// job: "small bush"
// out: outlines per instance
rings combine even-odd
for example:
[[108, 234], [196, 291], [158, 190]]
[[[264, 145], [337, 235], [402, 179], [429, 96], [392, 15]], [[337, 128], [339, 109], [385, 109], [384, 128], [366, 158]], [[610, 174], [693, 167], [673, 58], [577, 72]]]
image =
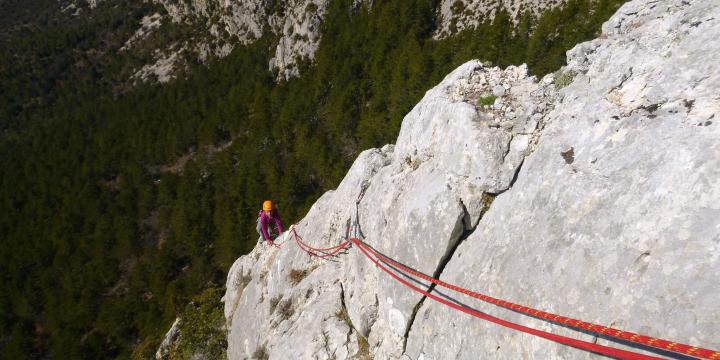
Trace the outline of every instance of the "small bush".
[[357, 333], [358, 347], [358, 352], [354, 359], [363, 360], [372, 360], [373, 357], [370, 351], [370, 347], [367, 338]]
[[465, 4], [461, 1], [458, 0], [454, 2], [451, 7], [451, 11], [453, 15], [457, 15], [462, 14], [465, 9]]
[[489, 95], [491, 96], [480, 97], [477, 102], [477, 105], [480, 106], [489, 106], [494, 104], [497, 97], [493, 95]]
[[556, 89], [561, 89], [569, 85], [577, 74], [575, 71], [571, 70], [565, 71], [559, 70], [554, 73], [554, 80]]
[[318, 8], [318, 6], [314, 3], [311, 2], [307, 4], [305, 10], [308, 13], [313, 13], [317, 12]]
[[294, 313], [294, 309], [293, 305], [292, 300], [288, 300], [281, 302], [278, 306], [278, 314], [281, 320], [287, 320], [291, 318]]
[[270, 300], [270, 313], [272, 314], [275, 310], [280, 300], [280, 297], [278, 296], [274, 297]]
[[225, 320], [221, 298], [224, 291], [219, 288], [211, 287], [194, 297], [181, 314], [180, 333], [176, 350], [170, 354], [170, 359], [187, 359], [199, 354], [212, 359], [226, 359], [226, 349], [227, 345], [225, 327]]
[[252, 355], [252, 359], [261, 360], [267, 360], [269, 359], [269, 355], [267, 352], [266, 346], [265, 345], [261, 345], [254, 351]]
[[483, 215], [489, 210], [491, 205], [495, 199], [497, 195], [495, 194], [487, 193], [483, 193], [482, 197], [481, 198], [481, 214], [484, 214]]
[[343, 306], [336, 311], [335, 316], [339, 319], [343, 321], [349, 326], [352, 328], [352, 322], [350, 318], [346, 308]]
[[130, 358], [132, 360], [136, 360], [153, 359], [158, 348], [160, 344], [160, 340], [154, 337], [149, 337], [144, 339], [141, 343], [134, 348], [132, 354]]
[[289, 280], [291, 284], [296, 285], [300, 283], [303, 279], [309, 275], [310, 271], [306, 269], [304, 270], [300, 270], [294, 269], [292, 270], [291, 270], [288, 276]]

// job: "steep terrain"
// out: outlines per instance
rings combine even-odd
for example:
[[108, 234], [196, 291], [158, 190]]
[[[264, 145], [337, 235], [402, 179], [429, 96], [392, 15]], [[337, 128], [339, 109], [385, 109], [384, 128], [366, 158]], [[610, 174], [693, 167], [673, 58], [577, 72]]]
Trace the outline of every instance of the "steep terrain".
[[[458, 68], [427, 94], [405, 118], [396, 144], [362, 152], [338, 188], [325, 194], [296, 226], [302, 238], [316, 246], [337, 244], [344, 236], [347, 222], [355, 210], [355, 199], [364, 183], [368, 188], [359, 206], [359, 221], [367, 242], [384, 254], [441, 279], [507, 300], [601, 324], [710, 348], [720, 348], [720, 308], [717, 304], [720, 236], [720, 193], [714, 182], [720, 175], [720, 132], [715, 117], [720, 112], [719, 83], [720, 65], [708, 60], [717, 57], [720, 8], [712, 0], [629, 1], [604, 26], [601, 38], [577, 46], [568, 53], [568, 67], [539, 81], [527, 75], [524, 67], [488, 68], [473, 60]], [[391, 280], [353, 248], [330, 261], [312, 259], [289, 242], [280, 249], [260, 244], [249, 254], [238, 259], [230, 270], [224, 302], [228, 331], [228, 356], [232, 359], [266, 356], [271, 359], [364, 357], [425, 359], [494, 357], [499, 358], [591, 358], [591, 354], [489, 324], [425, 299]], [[605, 344], [604, 340], [464, 298], [463, 302], [485, 312], [530, 326]]]

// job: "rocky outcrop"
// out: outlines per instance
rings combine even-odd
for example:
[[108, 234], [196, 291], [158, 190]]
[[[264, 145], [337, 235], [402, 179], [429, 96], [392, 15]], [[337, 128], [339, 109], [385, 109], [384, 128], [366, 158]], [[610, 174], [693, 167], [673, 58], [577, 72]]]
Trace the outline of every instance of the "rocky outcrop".
[[155, 360], [162, 360], [169, 359], [171, 353], [176, 345], [179, 338], [181, 334], [180, 331], [180, 319], [176, 318], [171, 327], [165, 335], [158, 349], [155, 354]]
[[106, 0], [59, 0], [58, 2], [61, 7], [61, 12], [74, 16], [78, 16], [82, 13], [84, 9], [94, 9], [100, 4]]
[[284, 16], [271, 19], [273, 26], [274, 32], [280, 35], [280, 39], [275, 51], [275, 55], [270, 61], [269, 67], [278, 71], [278, 77], [285, 79], [299, 75], [298, 66], [300, 61], [309, 61], [313, 59], [320, 42], [320, 27], [329, 1], [317, 0], [319, 1], [297, 1], [289, 3], [284, 12]]
[[278, 77], [284, 79], [297, 75], [299, 62], [305, 60], [312, 60], [320, 40], [320, 27], [328, 0], [292, 0], [274, 1], [260, 0], [238, 1], [200, 0], [185, 1], [169, 0], [154, 0], [164, 6], [173, 22], [197, 24], [198, 28], [207, 30], [206, 37], [198, 43], [196, 51], [203, 61], [209, 55], [224, 57], [238, 44], [248, 44], [261, 37], [267, 29], [280, 37], [275, 52], [275, 56], [270, 60], [269, 68], [278, 71]]
[[[720, 112], [720, 65], [712, 60], [717, 56], [720, 9], [712, 0], [635, 1], [628, 2], [604, 25], [602, 38], [578, 45], [568, 53], [569, 65], [558, 74], [574, 80], [558, 91], [551, 75], [539, 81], [527, 75], [525, 67], [487, 68], [475, 60], [460, 66], [429, 92], [405, 118], [396, 144], [365, 151], [359, 156], [338, 188], [323, 195], [296, 226], [303, 239], [318, 246], [335, 244], [344, 238], [348, 219], [355, 213], [355, 196], [363, 185], [368, 187], [358, 209], [362, 232], [371, 246], [423, 272], [496, 297], [601, 324], [713, 348], [720, 348], [720, 308], [717, 304], [720, 239], [720, 188], [713, 182], [720, 177], [720, 130], [715, 119]], [[236, 261], [229, 273], [224, 301], [228, 330], [228, 357], [237, 360], [265, 354], [270, 358], [328, 359], [373, 356], [380, 359], [591, 358], [595, 355], [516, 332], [464, 315], [417, 295], [380, 272], [355, 249], [349, 249], [331, 261], [315, 260], [290, 243], [280, 249], [262, 244]], [[608, 342], [470, 299], [457, 298], [474, 308], [521, 324], [604, 344]]]
[[133, 74], [133, 79], [145, 81], [152, 80], [161, 83], [165, 83], [173, 79], [177, 73], [178, 70], [184, 66], [187, 53], [186, 45], [172, 44], [167, 50], [167, 52], [156, 50], [154, 54], [156, 58], [154, 64], [147, 64], [142, 67]]
[[[465, 235], [476, 226], [493, 195], [509, 189], [524, 156], [533, 145], [533, 134], [542, 127], [542, 117], [550, 109], [547, 105], [556, 93], [550, 83], [539, 83], [527, 75], [527, 68], [487, 69], [474, 60], [459, 68], [426, 95], [405, 119], [397, 145], [363, 152], [337, 190], [325, 194], [296, 227], [301, 235], [322, 244], [333, 244], [343, 237], [347, 221], [354, 209], [354, 200], [362, 183], [370, 183], [360, 207], [362, 231], [368, 239], [384, 239], [373, 242], [380, 250], [408, 263], [417, 264], [423, 272], [435, 273]], [[404, 336], [411, 320], [410, 315], [421, 298], [386, 280], [363, 259], [352, 253], [341, 256], [340, 261], [327, 263], [310, 259], [295, 247], [288, 246], [279, 251], [259, 245], [252, 253], [239, 259], [230, 271], [225, 300], [230, 339], [228, 353], [231, 358], [249, 357], [256, 349], [265, 348], [271, 354], [296, 354], [302, 358], [344, 358], [359, 352], [359, 343], [366, 341], [374, 354], [383, 358], [401, 356]], [[496, 105], [479, 110], [475, 105], [478, 99], [494, 91], [499, 95]], [[293, 285], [290, 272], [307, 272], [307, 277]], [[348, 313], [346, 322], [336, 314]]]
[[547, 10], [560, 6], [566, 2], [566, 0], [503, 0], [499, 1], [493, 0], [441, 0], [439, 8], [439, 19], [438, 28], [435, 34], [435, 38], [442, 38], [456, 33], [466, 29], [470, 29], [475, 27], [481, 22], [487, 20], [492, 20], [498, 9], [505, 9], [510, 15], [512, 19], [516, 19], [526, 11], [538, 15]]
[[162, 20], [162, 16], [158, 13], [154, 13], [151, 15], [145, 16], [141, 19], [140, 23], [140, 27], [136, 31], [125, 43], [119, 50], [123, 51], [130, 49], [133, 45], [133, 44], [146, 38], [150, 34], [161, 26]]

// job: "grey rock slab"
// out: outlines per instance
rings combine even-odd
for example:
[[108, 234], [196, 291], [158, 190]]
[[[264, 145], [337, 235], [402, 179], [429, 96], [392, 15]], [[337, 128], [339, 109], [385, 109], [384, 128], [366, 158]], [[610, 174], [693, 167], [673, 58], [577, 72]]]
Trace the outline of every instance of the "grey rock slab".
[[[720, 288], [717, 276], [720, 271], [720, 190], [715, 179], [720, 178], [720, 129], [710, 119], [720, 112], [718, 77], [720, 66], [709, 59], [718, 56], [719, 20], [698, 22], [692, 19], [720, 19], [720, 9], [715, 1], [656, 1], [653, 7], [639, 1], [628, 2], [604, 27], [609, 37], [580, 45], [570, 52], [569, 69], [578, 73], [574, 82], [562, 91], [563, 99], [549, 115], [536, 151], [526, 159], [515, 185], [497, 198], [475, 231], [459, 249], [443, 273], [444, 280], [509, 301], [584, 320], [649, 335], [712, 348], [720, 348], [720, 307], [716, 301]], [[505, 359], [528, 358], [593, 358], [597, 356], [499, 327], [426, 301], [409, 336], [407, 353], [411, 359], [475, 358], [479, 355]], [[526, 325], [590, 341], [594, 338], [463, 297], [463, 301], [481, 310]], [[574, 156], [562, 156], [571, 148]]]

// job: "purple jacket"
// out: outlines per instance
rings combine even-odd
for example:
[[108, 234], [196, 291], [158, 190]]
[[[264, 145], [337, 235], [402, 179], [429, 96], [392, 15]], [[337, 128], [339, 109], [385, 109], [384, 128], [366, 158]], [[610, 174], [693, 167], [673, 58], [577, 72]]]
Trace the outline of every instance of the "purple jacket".
[[263, 238], [266, 240], [272, 239], [268, 233], [267, 229], [268, 225], [274, 223], [274, 224], [278, 231], [278, 233], [283, 233], [283, 227], [280, 218], [279, 214], [277, 210], [273, 210], [270, 215], [271, 216], [266, 215], [264, 211], [260, 211], [259, 216], [259, 221]]

